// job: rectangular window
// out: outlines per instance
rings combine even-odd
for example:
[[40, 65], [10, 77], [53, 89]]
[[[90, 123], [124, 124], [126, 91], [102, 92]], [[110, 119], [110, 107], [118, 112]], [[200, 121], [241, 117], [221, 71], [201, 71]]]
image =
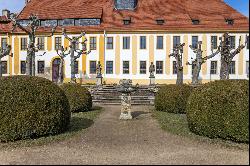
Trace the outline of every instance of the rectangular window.
[[113, 61], [107, 61], [106, 64], [106, 74], [113, 74]]
[[44, 74], [45, 66], [45, 62], [43, 61], [38, 61], [38, 74]]
[[107, 37], [107, 49], [113, 49], [113, 37]]
[[217, 49], [217, 44], [218, 46], [217, 41], [217, 36], [211, 36], [211, 48], [213, 49]]
[[7, 65], [7, 61], [2, 61], [2, 74], [7, 74], [7, 70], [8, 66]]
[[74, 63], [74, 70], [75, 74], [79, 74], [79, 63], [80, 62], [76, 61]]
[[39, 50], [45, 50], [45, 45], [44, 41], [45, 43], [44, 37], [38, 37], [38, 41], [37, 39], [38, 44], [37, 42]]
[[235, 36], [230, 36], [230, 45], [232, 49], [235, 49], [236, 45], [235, 47]]
[[21, 66], [20, 64], [21, 70], [21, 74], [25, 74], [26, 72], [26, 61], [21, 61]]
[[60, 37], [55, 37], [55, 50], [60, 50], [62, 45], [62, 38]]
[[21, 49], [22, 51], [27, 50], [27, 46], [28, 48], [27, 43], [27, 38], [21, 38]]
[[198, 36], [192, 36], [192, 47], [196, 49], [198, 48], [198, 44], [197, 46], [198, 42]]
[[229, 74], [235, 74], [235, 61], [232, 61], [229, 67]]
[[156, 74], [163, 74], [163, 61], [156, 61]]
[[130, 49], [130, 37], [123, 37], [123, 49]]
[[146, 36], [140, 36], [140, 49], [146, 49]]
[[97, 40], [96, 42], [96, 37], [90, 37], [90, 50], [96, 50], [96, 44]]
[[180, 36], [173, 36], [173, 48], [174, 48], [180, 44]]
[[249, 61], [247, 61], [246, 64], [246, 73], [249, 78]]
[[157, 36], [157, 49], [163, 49], [163, 36]]
[[176, 61], [173, 61], [173, 74], [177, 74], [177, 65]]
[[211, 61], [210, 72], [210, 74], [217, 74], [217, 61]]
[[4, 51], [7, 47], [7, 38], [2, 38], [1, 41], [1, 46], [3, 50], [4, 48]]
[[146, 71], [147, 68], [146, 65], [146, 61], [140, 61], [140, 74], [146, 74], [147, 69]]
[[96, 61], [90, 61], [90, 74], [96, 74]]
[[123, 74], [129, 74], [129, 61], [123, 61]]

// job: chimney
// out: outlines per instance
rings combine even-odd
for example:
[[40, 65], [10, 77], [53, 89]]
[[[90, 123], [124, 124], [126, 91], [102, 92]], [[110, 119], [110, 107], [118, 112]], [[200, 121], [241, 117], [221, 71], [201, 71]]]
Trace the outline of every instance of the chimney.
[[25, 0], [25, 5], [27, 5], [30, 1], [31, 0]]
[[6, 9], [3, 9], [2, 12], [2, 16], [6, 16], [9, 20], [10, 16], [10, 11]]

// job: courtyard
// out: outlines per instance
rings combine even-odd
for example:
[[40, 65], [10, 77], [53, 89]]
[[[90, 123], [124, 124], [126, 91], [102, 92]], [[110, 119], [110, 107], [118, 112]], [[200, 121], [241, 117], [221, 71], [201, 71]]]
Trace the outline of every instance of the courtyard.
[[47, 142], [37, 146], [21, 146], [5, 148], [0, 148], [0, 164], [13, 164], [17, 165], [24, 164], [58, 164], [62, 165], [71, 164], [106, 164], [110, 165], [131, 164], [179, 164], [188, 165], [203, 164], [220, 165], [225, 164], [236, 165], [249, 164], [249, 149], [248, 144], [224, 143], [219, 141], [215, 142], [204, 138], [195, 138], [178, 135], [162, 130], [156, 119], [152, 117], [152, 113], [153, 107], [149, 106], [132, 106], [134, 119], [130, 121], [123, 121], [119, 120], [120, 110], [120, 106], [108, 106], [106, 105], [98, 118], [94, 120], [94, 124], [88, 128], [69, 138], [61, 141], [51, 143]]

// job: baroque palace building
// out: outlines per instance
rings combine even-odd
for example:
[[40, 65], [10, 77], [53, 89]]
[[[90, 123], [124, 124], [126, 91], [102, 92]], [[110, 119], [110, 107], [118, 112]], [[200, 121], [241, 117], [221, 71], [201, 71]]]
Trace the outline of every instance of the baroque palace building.
[[[37, 15], [40, 21], [37, 31], [38, 36], [37, 41], [41, 48], [37, 55], [46, 52], [45, 56], [36, 56], [36, 74], [54, 81], [57, 80], [60, 59], [56, 52], [61, 46], [68, 47], [70, 42], [62, 36], [62, 28], [65, 28], [70, 37], [76, 36], [80, 35], [81, 31], [85, 31], [88, 42], [87, 46], [91, 53], [80, 57], [75, 67], [77, 80], [81, 83], [96, 83], [96, 67], [99, 60], [101, 64], [105, 83], [117, 83], [122, 79], [132, 79], [134, 83], [145, 84], [149, 84], [149, 67], [152, 61], [156, 69], [156, 83], [163, 84], [175, 83], [177, 78], [174, 58], [169, 56], [172, 52], [175, 45], [179, 43], [185, 43], [183, 55], [184, 77], [184, 83], [190, 83], [192, 76], [192, 67], [185, 64], [187, 61], [191, 62], [195, 55], [188, 45], [196, 45], [197, 41], [202, 41], [203, 56], [209, 56], [219, 43], [219, 39], [226, 31], [232, 36], [231, 40], [233, 48], [237, 48], [239, 44], [239, 38], [242, 38], [241, 43], [245, 42], [246, 34], [249, 34], [249, 19], [241, 14], [221, 0], [26, 0], [26, 4], [22, 11], [19, 13], [18, 18], [23, 25], [27, 24], [27, 20], [31, 13]], [[25, 74], [25, 63], [27, 52], [28, 36], [22, 31], [17, 29], [12, 33], [12, 23], [8, 18], [10, 14], [8, 10], [3, 10], [3, 16], [0, 16], [0, 47], [7, 43], [12, 46], [13, 57], [9, 56], [2, 58], [4, 76]], [[230, 79], [248, 79], [249, 53], [249, 44], [234, 59], [230, 69]], [[200, 77], [203, 83], [220, 79], [219, 75], [220, 65], [220, 54], [209, 60], [202, 66]], [[64, 82], [70, 81], [70, 56], [65, 58], [64, 77]], [[49, 35], [53, 26], [57, 26], [55, 35], [51, 37], [43, 37], [43, 35]], [[214, 41], [213, 47], [211, 41]]]

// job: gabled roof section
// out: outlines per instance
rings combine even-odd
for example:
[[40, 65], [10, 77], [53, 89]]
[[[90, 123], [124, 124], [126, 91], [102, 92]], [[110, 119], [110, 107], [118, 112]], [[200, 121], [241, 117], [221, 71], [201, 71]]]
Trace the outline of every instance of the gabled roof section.
[[[36, 14], [39, 18], [40, 19], [57, 19], [78, 18], [101, 18], [102, 14], [102, 6], [99, 4], [94, 3], [88, 0], [31, 0], [25, 7], [18, 17], [20, 19], [27, 19], [31, 13]], [[97, 0], [92, 0], [95, 1]]]
[[[101, 25], [91, 26], [83, 26], [85, 27], [78, 26], [66, 27], [67, 31], [78, 32], [82, 30], [89, 31], [101, 31], [105, 30], [110, 31], [153, 31], [151, 30], [160, 31], [181, 31], [186, 32], [197, 31], [249, 31], [249, 19], [231, 7], [221, 0], [138, 0], [137, 7], [133, 10], [115, 10], [114, 6], [115, 0], [31, 0], [19, 15], [19, 19], [27, 19], [31, 13], [38, 15], [39, 19], [55, 19], [78, 18], [101, 18], [102, 20]], [[131, 24], [124, 26], [123, 19], [129, 17], [133, 20]], [[233, 19], [235, 24], [229, 26], [224, 20], [228, 18]], [[157, 25], [156, 19], [163, 18], [166, 22], [162, 25]], [[201, 22], [195, 25], [192, 23], [192, 19], [197, 19]], [[50, 30], [50, 28], [40, 28], [41, 31], [45, 32]]]

